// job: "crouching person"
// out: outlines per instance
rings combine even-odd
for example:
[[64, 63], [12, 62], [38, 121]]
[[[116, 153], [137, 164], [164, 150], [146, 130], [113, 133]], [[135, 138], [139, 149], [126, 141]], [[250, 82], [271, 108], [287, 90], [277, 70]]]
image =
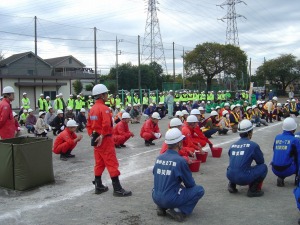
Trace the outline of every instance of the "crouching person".
[[146, 120], [143, 125], [140, 132], [140, 136], [145, 140], [145, 144], [146, 146], [155, 145], [155, 143], [153, 143], [153, 140], [159, 139], [161, 136], [160, 130], [158, 126], [158, 122], [161, 118], [160, 119], [159, 113], [155, 112], [151, 115], [150, 119]]
[[165, 136], [165, 142], [168, 146], [168, 150], [163, 154], [157, 157], [153, 170], [154, 180], [154, 187], [152, 193], [153, 202], [157, 205], [157, 215], [164, 216], [167, 214], [177, 221], [182, 222], [185, 215], [191, 214], [199, 200], [204, 194], [204, 190], [202, 186], [196, 185], [191, 172], [185, 159], [178, 154], [178, 151], [182, 148], [184, 136], [178, 128], [173, 128], [168, 130]]
[[[228, 190], [231, 193], [237, 193], [238, 191], [235, 185], [249, 185], [249, 189], [247, 193], [247, 197], [261, 197], [264, 193], [261, 189], [262, 183], [266, 176], [268, 171], [266, 164], [264, 164], [264, 159], [263, 154], [258, 144], [250, 140], [253, 134], [253, 125], [249, 120], [245, 119], [239, 123], [237, 131], [239, 132], [241, 137], [238, 141], [231, 145], [228, 153], [230, 162], [229, 161], [229, 166], [227, 169], [227, 178], [229, 179]], [[253, 161], [257, 162], [255, 166], [251, 166]]]
[[77, 143], [78, 142], [82, 139], [82, 135], [76, 135], [75, 133], [77, 126], [76, 121], [72, 120], [67, 121], [67, 125], [66, 129], [59, 134], [54, 143], [53, 150], [54, 154], [60, 154], [60, 159], [66, 162], [68, 158], [73, 158], [76, 156], [72, 154], [71, 155], [72, 150], [76, 147]]
[[51, 131], [51, 127], [49, 127], [46, 123], [44, 119], [46, 114], [47, 113], [42, 111], [40, 112], [39, 113], [39, 118], [38, 118], [36, 123], [34, 127], [35, 129], [35, 135], [39, 137], [41, 137], [39, 136], [45, 137], [47, 136], [47, 132], [50, 131]]
[[134, 135], [129, 129], [128, 124], [131, 118], [129, 114], [130, 113], [124, 112], [122, 115], [122, 120], [114, 127], [113, 132], [113, 137], [116, 149], [117, 148], [126, 147], [125, 143], [130, 137], [134, 137]]

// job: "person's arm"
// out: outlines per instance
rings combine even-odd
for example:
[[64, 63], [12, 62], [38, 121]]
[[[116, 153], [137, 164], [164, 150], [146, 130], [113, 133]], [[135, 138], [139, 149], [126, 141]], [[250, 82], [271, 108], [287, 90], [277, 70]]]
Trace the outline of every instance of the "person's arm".
[[264, 164], [265, 160], [264, 159], [263, 154], [259, 146], [260, 145], [256, 145], [254, 151], [254, 158], [255, 162], [259, 165], [260, 164]]
[[191, 172], [186, 161], [182, 161], [181, 163], [180, 161], [180, 167], [182, 176], [181, 177], [182, 182], [183, 182], [185, 187], [187, 188], [191, 188], [195, 186], [196, 184]]

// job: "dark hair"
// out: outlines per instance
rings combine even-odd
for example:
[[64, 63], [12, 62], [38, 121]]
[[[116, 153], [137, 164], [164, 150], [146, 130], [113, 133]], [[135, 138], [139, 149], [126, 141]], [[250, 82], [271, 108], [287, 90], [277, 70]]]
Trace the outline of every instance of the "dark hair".
[[176, 144], [168, 144], [168, 149], [175, 149], [177, 147], [178, 143], [174, 143]]
[[250, 131], [243, 133], [241, 133], [239, 134], [241, 138], [245, 138], [249, 136], [249, 134], [253, 132], [253, 130], [250, 130]]

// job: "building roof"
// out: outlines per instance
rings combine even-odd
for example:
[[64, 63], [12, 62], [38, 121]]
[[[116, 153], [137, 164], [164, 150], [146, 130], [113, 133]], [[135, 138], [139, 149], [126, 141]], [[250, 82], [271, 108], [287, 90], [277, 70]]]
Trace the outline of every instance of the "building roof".
[[44, 59], [47, 63], [54, 67], [55, 67], [59, 64], [69, 59], [70, 58], [74, 59], [76, 61], [81, 65], [83, 66], [81, 67], [85, 67], [85, 64], [84, 64], [77, 59], [71, 55], [67, 56], [57, 57], [54, 58]]
[[[32, 54], [34, 56], [36, 55], [31, 51], [28, 52], [26, 52], [12, 55], [9, 57], [0, 61], [0, 67], [7, 66], [8, 66], [13, 63], [30, 54]], [[38, 56], [37, 57], [37, 58], [46, 64], [50, 67], [52, 66], [44, 60]]]

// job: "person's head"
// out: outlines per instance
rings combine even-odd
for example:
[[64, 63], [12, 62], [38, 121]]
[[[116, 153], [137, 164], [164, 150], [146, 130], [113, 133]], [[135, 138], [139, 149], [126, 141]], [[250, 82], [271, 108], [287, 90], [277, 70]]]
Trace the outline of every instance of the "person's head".
[[199, 122], [201, 115], [200, 117], [201, 114], [199, 110], [197, 109], [192, 109], [190, 113], [190, 115], [195, 115], [197, 118]]
[[228, 111], [226, 110], [225, 109], [222, 113], [222, 116], [228, 118], [230, 117], [228, 116], [230, 116]]
[[151, 102], [149, 105], [150, 110], [151, 109], [153, 108], [153, 104]]
[[252, 113], [252, 107], [251, 106], [247, 106], [246, 111], [249, 115], [250, 114]]
[[131, 119], [130, 114], [126, 112], [123, 112], [122, 115], [122, 121], [126, 121], [124, 122], [129, 123]]
[[45, 119], [44, 118], [46, 113], [42, 111], [40, 112], [39, 113], [39, 118]]
[[186, 121], [189, 127], [194, 128], [197, 126], [198, 122], [198, 120], [196, 116], [194, 115], [190, 115], [188, 116]]
[[278, 97], [274, 96], [272, 99], [272, 102], [275, 103], [278, 101]]
[[185, 137], [182, 133], [178, 128], [172, 128], [166, 132], [165, 137], [165, 142], [168, 146], [168, 149], [175, 150], [175, 151], [179, 151], [182, 147], [182, 141]]
[[138, 104], [134, 104], [133, 107], [136, 111], [138, 108]]
[[59, 97], [62, 99], [63, 98], [63, 94], [61, 93], [59, 93]]
[[243, 104], [243, 106], [247, 106], [248, 105], [248, 101], [244, 101]]
[[69, 106], [68, 105], [67, 110], [68, 112], [72, 112], [73, 108]]
[[201, 115], [204, 115], [205, 114], [205, 110], [204, 107], [200, 106], [199, 108], [198, 106], [198, 110], [199, 110]]
[[82, 115], [85, 115], [86, 111], [83, 107], [82, 109], [81, 107], [80, 112]]
[[229, 111], [230, 105], [227, 101], [224, 105], [224, 107], [227, 111], [228, 109]]
[[30, 107], [30, 109], [28, 109], [29, 116], [33, 116], [33, 111]]
[[71, 100], [73, 98], [73, 94], [70, 94], [69, 97]]
[[24, 99], [25, 98], [27, 98], [27, 93], [25, 91], [23, 94]]
[[242, 120], [238, 125], [238, 129], [237, 130], [240, 135], [241, 138], [247, 138], [251, 139], [252, 138], [253, 130], [253, 126], [251, 122], [252, 121], [250, 121], [246, 119]]
[[287, 118], [283, 121], [282, 129], [285, 131], [289, 131], [293, 133], [295, 132], [297, 128], [297, 124], [295, 120], [293, 118], [289, 117]]
[[11, 102], [13, 101], [15, 97], [14, 94], [14, 90], [11, 86], [8, 86], [4, 87], [2, 92], [3, 96], [3, 98], [4, 98]]
[[44, 99], [44, 94], [40, 94], [40, 98], [43, 99]]
[[164, 106], [164, 102], [159, 102], [158, 107], [160, 107], [160, 108]]
[[183, 115], [182, 111], [176, 111], [175, 116], [177, 118], [181, 119]]
[[53, 109], [50, 105], [48, 108], [49, 113], [53, 113]]
[[13, 111], [13, 116], [15, 121], [18, 121], [18, 114], [17, 113]]
[[181, 119], [177, 118], [173, 118], [172, 120], [171, 118], [170, 125], [170, 129], [173, 128], [178, 128], [180, 131], [182, 128], [182, 123]]
[[64, 117], [63, 116], [63, 111], [61, 110], [57, 110], [57, 116], [60, 118]]
[[80, 97], [82, 96], [78, 95], [77, 96], [77, 100], [78, 100], [82, 99]]
[[221, 109], [220, 105], [219, 107], [218, 105], [215, 110], [219, 113], [219, 112]]
[[77, 124], [75, 120], [68, 120], [66, 127], [72, 132], [75, 132], [78, 125]]
[[218, 116], [218, 112], [216, 111], [211, 111], [210, 116], [210, 117], [214, 118]]
[[99, 99], [103, 100], [105, 103], [108, 99], [108, 93], [109, 91], [105, 85], [101, 84], [98, 84], [93, 87], [92, 94], [96, 100]]
[[156, 124], [158, 123], [158, 122], [161, 118], [158, 112], [154, 112], [151, 116], [152, 122]]
[[[90, 95], [89, 94], [88, 99], [92, 99], [92, 96]], [[118, 94], [116, 97], [117, 98], [119, 98]]]
[[276, 107], [279, 109], [283, 108], [282, 107], [282, 104], [281, 103], [277, 103]]
[[186, 120], [189, 115], [189, 112], [186, 110], [182, 110], [183, 118]]
[[25, 109], [24, 108], [23, 112], [26, 116], [28, 113], [29, 112]]
[[50, 101], [50, 96], [46, 96], [46, 101]]

